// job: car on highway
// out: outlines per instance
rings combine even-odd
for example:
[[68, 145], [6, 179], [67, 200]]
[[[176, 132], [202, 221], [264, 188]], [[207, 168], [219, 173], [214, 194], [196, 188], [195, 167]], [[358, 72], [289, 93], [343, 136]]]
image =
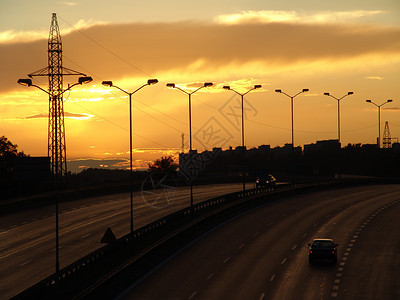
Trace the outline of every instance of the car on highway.
[[337, 258], [337, 251], [336, 247], [339, 245], [335, 243], [333, 239], [329, 238], [317, 238], [319, 239], [314, 239], [312, 243], [307, 245], [311, 246], [310, 247], [308, 251], [309, 264], [310, 263], [312, 263], [316, 261], [331, 261], [336, 264]]
[[258, 177], [255, 182], [255, 184], [256, 188], [261, 187], [274, 187], [276, 183], [276, 179], [273, 175], [269, 174], [267, 174], [264, 176]]

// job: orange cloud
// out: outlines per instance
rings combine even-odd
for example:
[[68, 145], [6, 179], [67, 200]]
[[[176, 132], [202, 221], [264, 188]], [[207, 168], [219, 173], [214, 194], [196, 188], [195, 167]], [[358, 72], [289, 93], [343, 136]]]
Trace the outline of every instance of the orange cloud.
[[[82, 29], [63, 36], [64, 65], [92, 75], [95, 80], [112, 79], [121, 79], [134, 76], [147, 78], [164, 76], [163, 81], [174, 80], [173, 76], [199, 75], [196, 79], [201, 81], [203, 77], [217, 71], [220, 77], [222, 74], [240, 76], [235, 70], [244, 66], [268, 66], [269, 70], [279, 70], [295, 63], [319, 61], [331, 61], [331, 65], [335, 66], [341, 60], [357, 59], [363, 56], [376, 55], [383, 61], [391, 56], [396, 63], [400, 61], [400, 46], [398, 39], [400, 28], [347, 25], [295, 24], [240, 24], [232, 26], [202, 23], [181, 22], [169, 23], [98, 25]], [[1, 72], [0, 79], [3, 83], [0, 87], [0, 91], [16, 89], [16, 79], [47, 65], [46, 40], [25, 43], [0, 44], [0, 63], [6, 72]], [[256, 68], [255, 72], [263, 72]]]

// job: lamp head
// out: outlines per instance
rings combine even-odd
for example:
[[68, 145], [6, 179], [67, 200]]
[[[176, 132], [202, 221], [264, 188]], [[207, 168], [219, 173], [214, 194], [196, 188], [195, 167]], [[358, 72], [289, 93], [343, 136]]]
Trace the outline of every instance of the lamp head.
[[148, 85], [152, 85], [158, 83], [158, 80], [156, 79], [149, 79], [147, 82]]
[[366, 100], [366, 102], [371, 103], [373, 101], [369, 100]]
[[112, 81], [102, 81], [102, 85], [112, 87], [113, 85]]
[[169, 88], [175, 88], [175, 84], [173, 83], [168, 83], [165, 85]]
[[258, 89], [262, 87], [261, 85], [254, 85], [254, 89]]
[[213, 86], [213, 83], [211, 82], [206, 82], [205, 84], [204, 82], [204, 87], [208, 87]]
[[386, 101], [388, 102], [392, 102], [394, 100], [390, 99], [388, 100]]
[[24, 86], [28, 86], [28, 87], [32, 85], [32, 80], [30, 79], [20, 79], [16, 82], [19, 84]]
[[352, 92], [348, 92], [348, 96], [349, 95], [355, 94]]
[[84, 84], [82, 83], [86, 84], [92, 81], [93, 80], [92, 77], [88, 76], [84, 76], [86, 77], [79, 77], [78, 81], [79, 83], [80, 84]]
[[325, 93], [324, 94], [324, 95], [329, 96], [331, 95], [329, 94], [331, 93], [327, 92]]
[[310, 90], [308, 89], [303, 89], [302, 92], [308, 92]]
[[275, 92], [279, 93], [283, 93], [282, 92], [280, 89], [276, 89]]
[[230, 86], [223, 86], [223, 89], [228, 90], [230, 90]]

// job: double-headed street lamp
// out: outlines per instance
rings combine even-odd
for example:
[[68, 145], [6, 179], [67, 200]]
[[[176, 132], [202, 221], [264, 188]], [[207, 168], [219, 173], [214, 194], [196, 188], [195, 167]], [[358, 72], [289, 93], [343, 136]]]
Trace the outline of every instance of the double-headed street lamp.
[[283, 93], [281, 89], [276, 89], [275, 92], [284, 94], [285, 95], [291, 99], [291, 133], [292, 153], [292, 183], [295, 184], [295, 153], [294, 148], [295, 150], [294, 141], [294, 106], [293, 101], [294, 103], [294, 98], [302, 93], [307, 92], [310, 90], [308, 89], [304, 89], [296, 94], [292, 96], [291, 96], [284, 92]]
[[284, 94], [285, 95], [290, 98], [291, 98], [291, 127], [292, 135], [291, 139], [292, 143], [292, 148], [294, 152], [294, 116], [293, 101], [295, 97], [302, 93], [307, 92], [310, 90], [308, 89], [304, 89], [293, 96], [291, 96], [287, 94], [280, 89], [276, 89], [275, 92]]
[[[207, 82], [195, 90], [191, 92], [189, 92], [175, 85], [175, 83], [167, 83], [166, 85], [168, 88], [177, 89], [188, 95], [189, 99], [189, 128], [190, 146], [190, 150], [189, 155], [191, 154], [192, 150], [192, 135], [191, 116], [191, 96], [202, 88], [209, 87], [213, 86], [213, 83], [209, 82]], [[193, 177], [190, 180], [190, 201], [191, 209], [193, 206], [193, 185], [192, 181]]]
[[146, 86], [155, 84], [159, 81], [156, 79], [149, 79], [146, 84], [143, 85], [138, 88], [134, 91], [133, 92], [129, 92], [117, 86], [113, 85], [113, 81], [103, 81], [102, 84], [109, 87], [114, 87], [118, 89], [128, 95], [129, 95], [129, 110], [130, 126], [129, 124], [130, 130], [130, 184], [130, 232], [132, 236], [133, 230], [133, 161], [132, 152], [133, 148], [132, 143], [132, 135], [133, 137], [132, 130], [132, 95], [134, 94], [141, 89]]
[[380, 128], [381, 120], [380, 122], [381, 116], [381, 107], [387, 103], [389, 103], [393, 101], [393, 100], [390, 99], [388, 100], [380, 105], [379, 105], [375, 103], [371, 100], [366, 100], [366, 102], [371, 103], [377, 107], [378, 107], [378, 138], [377, 145], [378, 143], [378, 148], [381, 148], [380, 135]]
[[327, 92], [323, 95], [329, 96], [337, 100], [338, 106], [338, 124], [338, 141], [340, 146], [340, 100], [341, 100], [345, 97], [349, 95], [355, 94], [353, 92], [349, 92], [341, 97], [342, 98], [338, 98], [334, 96]]
[[254, 87], [244, 93], [240, 93], [229, 86], [224, 86], [222, 87], [226, 90], [230, 90], [241, 96], [241, 112], [242, 138], [242, 155], [243, 179], [243, 193], [245, 190], [245, 149], [244, 130], [244, 96], [250, 92], [250, 91], [261, 88], [263, 86], [259, 85], [254, 85]]
[[[56, 282], [58, 286], [59, 274], [59, 265], [60, 267], [59, 258], [59, 207], [58, 190], [59, 176], [62, 176], [61, 172], [63, 172], [57, 168], [59, 168], [58, 159], [59, 152], [56, 150], [55, 157], [55, 168], [53, 176], [54, 180], [54, 186], [56, 194], [56, 213], [55, 211], [56, 217], [56, 245], [55, 249], [56, 253]], [[78, 82], [68, 86], [68, 88], [55, 95], [37, 85], [33, 84], [32, 79], [28, 78], [29, 79], [20, 79], [16, 82], [21, 85], [31, 87], [35, 87], [39, 89], [47, 94], [54, 99], [56, 99], [75, 86], [78, 85], [86, 84], [92, 81], [92, 77], [87, 76], [83, 76], [78, 78]], [[58, 118], [56, 117], [54, 118], [55, 124], [55, 128], [54, 132], [55, 136], [55, 143], [54, 147], [58, 150], [58, 139], [57, 134], [58, 123], [57, 125]]]

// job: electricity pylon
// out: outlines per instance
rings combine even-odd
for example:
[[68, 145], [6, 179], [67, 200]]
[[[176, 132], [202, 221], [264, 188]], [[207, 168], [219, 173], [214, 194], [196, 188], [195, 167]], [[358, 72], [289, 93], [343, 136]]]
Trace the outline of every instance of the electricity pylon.
[[86, 76], [85, 74], [63, 67], [62, 60], [62, 42], [57, 20], [56, 13], [53, 12], [48, 41], [48, 65], [49, 66], [27, 75], [31, 78], [35, 76], [47, 76], [49, 85], [48, 88], [49, 99], [48, 132], [48, 155], [51, 160], [51, 171], [54, 178], [58, 178], [59, 182], [67, 172], [66, 155], [65, 129], [64, 122], [63, 93], [66, 91], [63, 88], [63, 76], [70, 75], [77, 75]]
[[391, 148], [391, 136], [388, 121], [386, 121], [385, 124], [384, 132], [383, 137], [383, 148]]

